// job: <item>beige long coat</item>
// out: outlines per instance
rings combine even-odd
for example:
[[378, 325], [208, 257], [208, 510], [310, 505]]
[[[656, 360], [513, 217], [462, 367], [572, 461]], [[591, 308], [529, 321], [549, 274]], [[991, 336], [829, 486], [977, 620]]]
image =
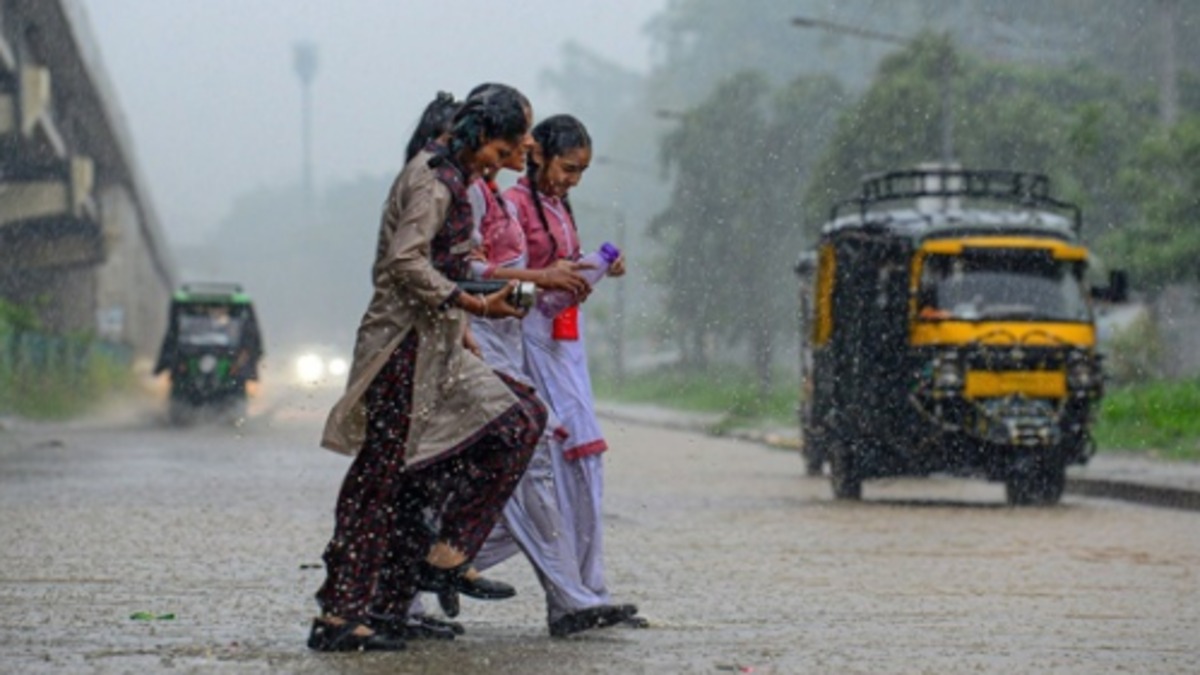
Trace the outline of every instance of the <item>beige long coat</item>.
[[418, 154], [400, 173], [390, 191], [381, 220], [376, 259], [373, 269], [374, 294], [358, 330], [353, 362], [346, 391], [329, 413], [321, 445], [344, 454], [356, 454], [364, 441], [366, 421], [364, 393], [410, 329], [419, 335], [405, 464], [411, 466], [432, 460], [465, 442], [518, 401], [516, 397], [488, 366], [461, 346], [467, 315], [459, 308], [442, 306], [457, 287], [437, 270], [431, 264], [431, 242], [451, 211], [452, 192], [427, 165], [432, 154], [427, 151]]

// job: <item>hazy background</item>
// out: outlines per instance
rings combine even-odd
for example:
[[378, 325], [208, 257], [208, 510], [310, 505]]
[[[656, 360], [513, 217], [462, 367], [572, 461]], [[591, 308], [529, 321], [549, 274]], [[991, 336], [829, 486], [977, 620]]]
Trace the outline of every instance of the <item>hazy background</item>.
[[171, 240], [182, 245], [201, 242], [228, 212], [234, 197], [255, 188], [297, 182], [300, 170], [300, 89], [292, 64], [294, 42], [306, 39], [318, 45], [320, 62], [313, 87], [314, 177], [318, 188], [334, 181], [398, 170], [403, 146], [421, 108], [441, 88], [462, 95], [479, 81], [496, 80], [510, 83], [528, 93], [541, 113], [561, 112], [564, 102], [539, 83], [540, 72], [560, 60], [563, 43], [573, 40], [630, 69], [646, 70], [650, 44], [641, 28], [665, 3], [661, 0], [576, 0], [566, 3], [542, 0], [502, 3], [473, 0], [251, 0], [84, 0], [108, 73], [115, 86], [160, 215]]
[[[538, 118], [569, 111], [585, 121], [595, 142], [593, 167], [572, 197], [586, 249], [610, 239], [623, 245], [630, 264], [626, 280], [604, 283], [588, 301], [590, 352], [598, 381], [668, 362], [711, 379], [714, 365], [734, 365], [760, 394], [770, 390], [773, 370], [795, 369], [798, 338], [793, 263], [817, 232], [832, 202], [854, 194], [863, 175], [941, 158], [943, 129], [953, 130], [953, 159], [967, 167], [1041, 172], [1050, 176], [1057, 194], [1084, 208], [1084, 240], [1108, 265], [1126, 267], [1165, 323], [1163, 357], [1150, 350], [1142, 361], [1200, 366], [1200, 342], [1185, 328], [1196, 317], [1200, 215], [1200, 3], [1189, 0], [775, 0], [383, 1], [84, 0], [182, 278], [240, 280], [256, 299], [271, 355], [316, 343], [347, 352], [365, 303], [380, 207], [420, 108], [441, 88], [461, 95], [482, 80], [506, 81], [530, 95]], [[300, 85], [293, 69], [293, 46], [301, 40], [316, 44], [320, 62], [312, 89], [315, 191], [310, 206], [301, 187]]]

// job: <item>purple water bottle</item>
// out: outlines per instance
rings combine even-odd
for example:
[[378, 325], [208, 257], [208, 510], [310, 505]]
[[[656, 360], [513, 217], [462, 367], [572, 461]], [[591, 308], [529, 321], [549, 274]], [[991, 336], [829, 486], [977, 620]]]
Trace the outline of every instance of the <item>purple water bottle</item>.
[[[590, 267], [577, 271], [593, 287], [606, 275], [610, 267], [621, 255], [620, 248], [606, 241], [599, 249], [582, 257], [579, 262]], [[540, 312], [546, 316], [552, 318], [568, 307], [576, 303], [574, 294], [562, 290], [544, 291], [538, 295], [537, 305]]]

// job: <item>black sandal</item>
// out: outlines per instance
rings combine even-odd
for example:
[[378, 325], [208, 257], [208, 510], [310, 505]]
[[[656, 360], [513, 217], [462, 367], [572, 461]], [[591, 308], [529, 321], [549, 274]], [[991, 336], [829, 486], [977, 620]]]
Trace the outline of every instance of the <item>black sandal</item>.
[[401, 617], [372, 615], [369, 620], [369, 627], [389, 635], [400, 636], [407, 640], [451, 640], [465, 632], [461, 624], [454, 622], [441, 621], [437, 619], [423, 615], [408, 615]]
[[490, 580], [480, 576], [469, 580], [465, 574], [471, 567], [470, 560], [452, 568], [438, 568], [423, 560], [418, 566], [417, 585], [420, 590], [435, 593], [446, 591], [453, 591], [476, 599], [493, 600], [510, 598], [516, 595], [516, 589], [507, 583]]
[[599, 605], [569, 613], [549, 623], [549, 632], [552, 637], [564, 637], [591, 629], [612, 627], [632, 619], [638, 610], [634, 605], [621, 605], [617, 606]]
[[321, 652], [382, 651], [401, 651], [406, 649], [406, 644], [402, 638], [373, 631], [370, 635], [364, 635], [354, 632], [360, 627], [367, 624], [347, 621], [339, 626], [317, 618], [313, 622], [307, 644], [310, 649]]
[[621, 623], [622, 627], [634, 629], [647, 629], [651, 627], [651, 624], [649, 620], [640, 616], [632, 616]]

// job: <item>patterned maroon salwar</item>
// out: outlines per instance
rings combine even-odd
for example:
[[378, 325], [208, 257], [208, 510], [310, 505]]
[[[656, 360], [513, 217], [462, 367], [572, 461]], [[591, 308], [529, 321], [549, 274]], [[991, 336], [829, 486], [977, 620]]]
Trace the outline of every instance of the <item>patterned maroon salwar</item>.
[[405, 608], [415, 594], [415, 568], [438, 538], [471, 558], [478, 552], [525, 469], [545, 423], [546, 411], [529, 387], [504, 378], [521, 402], [446, 456], [423, 466], [404, 469], [404, 445], [409, 419], [416, 331], [403, 341], [368, 391], [368, 437], [348, 472], [338, 497], [335, 533], [324, 554], [328, 578], [316, 595], [324, 613], [351, 619], [362, 619], [370, 607]]

